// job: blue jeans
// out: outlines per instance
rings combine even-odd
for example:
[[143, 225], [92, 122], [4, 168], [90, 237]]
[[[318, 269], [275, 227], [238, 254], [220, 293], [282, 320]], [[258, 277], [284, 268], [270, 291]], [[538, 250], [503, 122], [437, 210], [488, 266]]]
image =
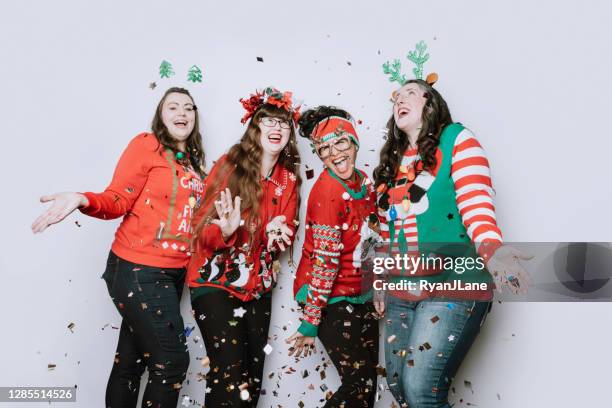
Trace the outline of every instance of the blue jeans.
[[490, 302], [459, 300], [428, 299], [421, 301], [407, 301], [388, 295], [386, 305], [386, 334], [385, 355], [387, 382], [394, 398], [404, 407], [406, 403], [411, 408], [449, 408], [448, 393], [452, 380], [460, 365], [479, 332], [489, 309]]

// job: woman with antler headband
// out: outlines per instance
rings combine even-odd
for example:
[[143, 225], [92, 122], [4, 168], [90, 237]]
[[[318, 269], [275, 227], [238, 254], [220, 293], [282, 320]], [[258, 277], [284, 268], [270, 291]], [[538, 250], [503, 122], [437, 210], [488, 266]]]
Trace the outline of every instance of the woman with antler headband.
[[272, 87], [241, 101], [247, 112], [242, 119], [242, 124], [248, 121], [246, 130], [239, 142], [217, 161], [208, 177], [202, 205], [195, 214], [194, 253], [188, 269], [187, 280], [190, 289], [196, 320], [203, 336], [210, 367], [206, 386], [212, 390], [205, 397], [206, 406], [256, 407], [260, 392], [265, 355], [269, 353], [267, 344], [271, 307], [271, 293], [280, 265], [278, 260], [280, 253], [290, 247], [295, 236], [300, 182], [298, 167], [300, 163], [296, 142], [294, 125], [299, 117], [299, 107], [293, 106], [290, 92], [281, 93]]
[[110, 251], [103, 276], [109, 292], [122, 319], [114, 361], [106, 389], [106, 407], [136, 407], [142, 375], [147, 367], [149, 374], [142, 401], [143, 406], [170, 408], [176, 407], [182, 383], [189, 365], [189, 356], [186, 345], [183, 320], [180, 313], [180, 301], [185, 279], [186, 268], [190, 256], [191, 222], [192, 210], [200, 199], [203, 190], [204, 162], [198, 114], [193, 98], [187, 90], [182, 88], [170, 88], [164, 94], [158, 104], [151, 126], [152, 130], [138, 135], [131, 140], [119, 160], [109, 186], [101, 193], [88, 192], [84, 193], [64, 192], [42, 197], [40, 202], [52, 202], [52, 206], [33, 223], [32, 229], [35, 233], [44, 231], [48, 226], [60, 222], [77, 208], [84, 214], [104, 220], [123, 217]]
[[355, 168], [356, 157], [359, 146], [359, 140], [350, 115], [344, 110], [328, 106], [322, 106], [305, 112], [300, 121], [300, 135], [310, 139], [319, 158], [323, 161], [325, 168], [310, 191], [307, 210], [305, 240], [299, 265], [294, 283], [294, 293], [297, 301], [303, 305], [302, 322], [296, 333], [286, 340], [291, 345], [289, 355], [308, 355], [314, 351], [314, 338], [319, 337], [340, 375], [341, 385], [326, 402], [325, 407], [373, 407], [376, 383], [376, 367], [378, 360], [378, 323], [371, 301], [371, 291], [362, 267], [363, 243], [370, 237], [369, 218], [376, 220], [375, 193], [371, 181], [364, 172]]
[[[386, 343], [385, 352], [387, 382], [395, 398], [411, 407], [449, 407], [447, 398], [452, 379], [479, 332], [491, 303], [493, 283], [499, 289], [505, 284], [515, 293], [524, 292], [529, 284], [529, 277], [518, 261], [529, 258], [513, 248], [502, 245], [502, 235], [496, 221], [489, 164], [484, 151], [472, 132], [460, 124], [453, 122], [446, 102], [433, 85], [437, 79], [437, 74], [430, 74], [426, 80], [418, 79], [408, 80], [398, 75], [399, 63], [397, 59], [390, 70], [388, 63], [382, 66], [402, 86], [392, 94], [393, 112], [387, 124], [388, 134], [380, 155], [380, 163], [374, 171], [383, 246], [379, 248], [381, 257], [401, 255], [428, 261], [411, 267], [389, 269], [387, 279], [392, 282], [412, 281], [414, 285], [408, 290], [387, 291], [386, 303], [378, 299], [374, 304], [380, 313], [386, 312]], [[423, 63], [428, 59], [423, 42], [408, 57], [418, 65], [414, 71], [420, 79]], [[458, 267], [470, 259], [474, 260], [469, 268]]]

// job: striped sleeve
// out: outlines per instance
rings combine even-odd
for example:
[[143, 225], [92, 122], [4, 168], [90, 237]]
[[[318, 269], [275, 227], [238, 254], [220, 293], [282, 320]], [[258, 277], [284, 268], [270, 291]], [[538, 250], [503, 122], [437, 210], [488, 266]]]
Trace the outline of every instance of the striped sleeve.
[[497, 224], [493, 199], [494, 193], [491, 180], [489, 163], [484, 150], [471, 131], [464, 129], [457, 137], [453, 151], [451, 169], [451, 175], [455, 185], [456, 200], [457, 206], [468, 235], [474, 243], [479, 254], [486, 259], [500, 246], [503, 240], [501, 231]]

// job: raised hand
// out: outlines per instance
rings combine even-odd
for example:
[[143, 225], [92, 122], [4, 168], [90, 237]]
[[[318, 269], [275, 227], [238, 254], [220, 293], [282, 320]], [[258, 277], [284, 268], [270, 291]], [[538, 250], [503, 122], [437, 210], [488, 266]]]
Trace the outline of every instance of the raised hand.
[[49, 208], [32, 223], [31, 228], [34, 233], [41, 233], [49, 226], [60, 222], [75, 210], [80, 207], [90, 205], [87, 199], [83, 194], [72, 192], [63, 192], [45, 196], [40, 197], [40, 203], [52, 202], [51, 208]]
[[525, 254], [513, 247], [504, 245], [498, 248], [491, 257], [487, 263], [487, 268], [493, 277], [496, 286], [496, 290], [501, 293], [504, 284], [515, 294], [522, 294], [527, 293], [528, 286], [532, 284], [531, 278], [528, 273], [521, 264], [519, 260], [530, 260], [534, 256]]
[[276, 243], [282, 252], [286, 249], [285, 245], [286, 243], [287, 247], [291, 245], [291, 238], [290, 238], [293, 234], [292, 230], [287, 226], [286, 219], [285, 215], [280, 215], [275, 217], [267, 224], [266, 228], [266, 232], [268, 237], [267, 250], [271, 252], [274, 248], [274, 244]]
[[240, 225], [241, 219], [241, 198], [238, 196], [232, 201], [231, 191], [227, 187], [225, 191], [221, 191], [220, 195], [220, 199], [214, 202], [216, 211], [219, 218], [211, 221], [220, 227], [224, 239], [226, 240], [237, 230]]

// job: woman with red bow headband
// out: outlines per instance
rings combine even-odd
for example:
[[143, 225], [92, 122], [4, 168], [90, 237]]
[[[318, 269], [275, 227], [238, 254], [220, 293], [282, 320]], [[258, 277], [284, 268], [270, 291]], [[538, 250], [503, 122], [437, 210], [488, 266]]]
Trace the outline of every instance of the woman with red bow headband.
[[372, 183], [363, 171], [355, 168], [355, 162], [360, 142], [348, 112], [328, 105], [305, 111], [300, 121], [300, 134], [310, 139], [317, 154], [326, 167], [315, 183], [310, 193], [307, 207], [305, 240], [301, 258], [294, 283], [294, 293], [297, 301], [303, 305], [302, 322], [296, 333], [286, 340], [291, 345], [289, 355], [308, 355], [313, 351], [316, 336], [321, 340], [329, 356], [338, 370], [342, 383], [336, 392], [327, 400], [325, 407], [373, 407], [376, 384], [376, 367], [378, 360], [378, 322], [372, 303], [368, 280], [361, 263], [365, 254], [362, 245], [371, 235], [368, 221], [372, 216], [375, 220], [375, 194]]
[[294, 126], [300, 110], [291, 104], [291, 93], [281, 93], [272, 87], [241, 101], [247, 112], [241, 121], [248, 124], [242, 138], [217, 161], [208, 177], [202, 205], [194, 215], [194, 253], [188, 268], [187, 281], [191, 291], [192, 304], [196, 320], [204, 339], [210, 366], [206, 386], [212, 390], [206, 393], [205, 404], [211, 407], [256, 407], [260, 393], [265, 356], [270, 352], [267, 343], [271, 309], [271, 293], [280, 265], [278, 260], [280, 253], [291, 246], [296, 232], [300, 181], [298, 169], [300, 162]]

